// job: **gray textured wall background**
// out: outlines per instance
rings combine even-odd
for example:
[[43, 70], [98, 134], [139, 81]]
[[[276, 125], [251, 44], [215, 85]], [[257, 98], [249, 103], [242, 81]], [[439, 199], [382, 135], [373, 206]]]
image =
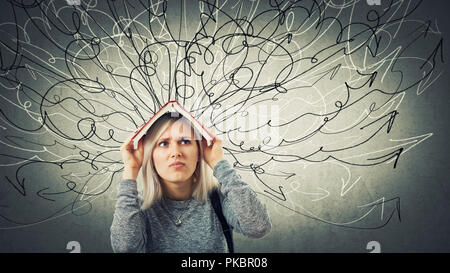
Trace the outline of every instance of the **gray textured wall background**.
[[[2, 16], [0, 25], [2, 62], [0, 89], [1, 121], [0, 196], [0, 252], [70, 252], [66, 248], [68, 241], [80, 242], [82, 252], [110, 252], [109, 231], [115, 203], [116, 187], [121, 171], [119, 148], [126, 136], [158, 107], [149, 91], [154, 91], [157, 98], [164, 102], [170, 92], [179, 91], [177, 99], [182, 100], [209, 126], [216, 122], [215, 131], [231, 132], [237, 127], [252, 128], [239, 113], [226, 118], [232, 124], [227, 127], [208, 115], [221, 116], [220, 109], [206, 108], [212, 103], [197, 90], [215, 87], [211, 99], [219, 98], [223, 107], [237, 104], [255, 86], [267, 91], [265, 97], [248, 99], [248, 104], [258, 106], [279, 106], [281, 119], [293, 118], [303, 113], [328, 113], [337, 100], [345, 101], [344, 81], [357, 85], [367, 82], [368, 77], [355, 82], [357, 65], [366, 73], [379, 72], [373, 87], [387, 92], [420, 81], [386, 107], [399, 112], [389, 133], [379, 124], [381, 131], [358, 149], [350, 148], [356, 137], [368, 137], [375, 131], [351, 131], [336, 135], [314, 135], [298, 145], [276, 147], [276, 159], [290, 153], [304, 157], [322, 146], [330, 150], [345, 146], [343, 152], [330, 152], [287, 163], [273, 162], [259, 167], [275, 176], [260, 175], [250, 164], [261, 164], [270, 157], [263, 153], [238, 152], [238, 144], [243, 138], [245, 149], [261, 144], [261, 140], [246, 139], [241, 133], [219, 136], [226, 141], [226, 158], [231, 162], [239, 161], [238, 169], [243, 178], [259, 193], [261, 200], [267, 204], [273, 223], [272, 233], [260, 240], [248, 239], [235, 233], [236, 252], [370, 252], [365, 247], [370, 240], [380, 242], [382, 252], [449, 252], [450, 242], [446, 237], [450, 226], [449, 201], [449, 111], [448, 41], [450, 24], [447, 14], [449, 4], [444, 1], [424, 1], [407, 17], [406, 11], [421, 1], [393, 1], [392, 10], [405, 17], [401, 26], [395, 23], [381, 33], [379, 59], [364, 58], [363, 49], [348, 55], [339, 54], [327, 60], [313, 72], [306, 72], [312, 63], [292, 64], [293, 71], [281, 85], [288, 93], [279, 92], [273, 85], [283, 77], [288, 57], [280, 50], [267, 60], [270, 69], [263, 68], [257, 61], [287, 35], [287, 23], [262, 27], [277, 13], [264, 14], [268, 10], [282, 10], [289, 0], [274, 8], [268, 1], [232, 1], [223, 6], [223, 10], [242, 20], [261, 14], [261, 18], [253, 20], [254, 34], [261, 28], [258, 39], [246, 41], [252, 45], [263, 44], [255, 51], [251, 46], [244, 65], [261, 72], [260, 78], [248, 77], [249, 70], [234, 67], [243, 57], [226, 53], [217, 45], [197, 37], [199, 46], [210, 45], [215, 58], [211, 63], [198, 57], [193, 65], [195, 72], [206, 71], [202, 81], [194, 72], [187, 76], [174, 69], [177, 63], [180, 71], [186, 71], [186, 63], [181, 59], [187, 48], [170, 40], [158, 26], [153, 29], [162, 41], [149, 55], [141, 54], [141, 63], [125, 34], [115, 22], [130, 23], [127, 18], [134, 18], [136, 26], [131, 27], [136, 48], [145, 52], [146, 43], [151, 43], [151, 36], [140, 23], [151, 17], [135, 3], [128, 5], [106, 1], [90, 7], [82, 0], [82, 7], [71, 7], [62, 1], [37, 2], [5, 1], [0, 4]], [[313, 56], [328, 43], [333, 44], [337, 38], [336, 21], [329, 30], [309, 28], [291, 29], [293, 43], [283, 44], [294, 60]], [[199, 4], [194, 1], [168, 1], [165, 20], [178, 40], [192, 40], [199, 23]], [[371, 9], [383, 12], [391, 2], [383, 1], [381, 6], [368, 6], [366, 1], [316, 1], [323, 6], [328, 3], [329, 12], [342, 23], [357, 22], [370, 24], [365, 17]], [[351, 107], [327, 127], [330, 131], [350, 127], [375, 100], [378, 106], [387, 100], [378, 94]], [[399, 45], [403, 50], [428, 21], [430, 28], [404, 53], [411, 59], [393, 58], [404, 74], [403, 83], [399, 83], [399, 73], [370, 65], [393, 52]], [[224, 14], [216, 14], [215, 23], [205, 27], [205, 33], [216, 33], [226, 45], [233, 44], [240, 53], [243, 36], [226, 35], [240, 33], [235, 23], [217, 30], [224, 21]], [[290, 140], [318, 127], [320, 116], [281, 127], [279, 134]], [[395, 168], [393, 159], [382, 162], [382, 157], [396, 150], [391, 147], [404, 148]], [[292, 18], [287, 9], [285, 21], [293, 19], [293, 26], [301, 26], [301, 9], [294, 9]], [[334, 77], [318, 77], [340, 63], [341, 67]], [[437, 48], [434, 66], [421, 66], [432, 53]], [[287, 201], [280, 201], [273, 193], [282, 187]], [[329, 155], [354, 163], [346, 164], [324, 159]], [[80, 30], [85, 41], [75, 34], [77, 18], [81, 18]], [[157, 67], [158, 76], [142, 73]], [[217, 95], [224, 90], [233, 93], [230, 97]], [[311, 9], [313, 1], [306, 1], [301, 4]], [[367, 29], [355, 23], [353, 31]], [[434, 73], [428, 78], [420, 79], [429, 71]], [[235, 73], [237, 82], [227, 81]], [[152, 83], [152, 88], [144, 87], [146, 80]], [[262, 178], [270, 187], [265, 187], [257, 177]], [[100, 92], [99, 82], [108, 90]], [[161, 12], [163, 6], [158, 6], [153, 12]], [[294, 177], [282, 177], [288, 173], [295, 173]], [[375, 162], [374, 166], [357, 166]], [[441, 38], [444, 46], [436, 47]], [[360, 88], [365, 95], [370, 89]], [[151, 54], [152, 62], [144, 62]], [[365, 39], [357, 36], [356, 43]], [[111, 19], [115, 13], [120, 20]], [[129, 102], [119, 96], [130, 97]], [[374, 116], [383, 114], [382, 108]], [[141, 111], [133, 110], [132, 103]], [[375, 42], [366, 42], [373, 48]], [[267, 100], [277, 96], [278, 101]], [[321, 62], [324, 55], [317, 55]], [[328, 93], [336, 87], [336, 93]], [[303, 47], [300, 53], [294, 50]]]

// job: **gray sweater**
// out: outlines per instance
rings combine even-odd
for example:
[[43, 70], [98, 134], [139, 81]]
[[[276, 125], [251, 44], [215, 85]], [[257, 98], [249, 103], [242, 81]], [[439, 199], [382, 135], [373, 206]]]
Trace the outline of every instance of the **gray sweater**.
[[[220, 222], [209, 200], [202, 203], [192, 198], [190, 201], [176, 201], [165, 198], [153, 204], [146, 210], [139, 209], [143, 200], [138, 194], [136, 180], [121, 180], [118, 185], [117, 201], [112, 224], [110, 229], [111, 233], [111, 244], [114, 252], [173, 252], [193, 253], [204, 252], [208, 253], [217, 252], [228, 252], [226, 241]], [[272, 225], [265, 205], [260, 202], [248, 184], [241, 180], [241, 176], [230, 165], [225, 159], [216, 164], [213, 173], [220, 185], [219, 195], [222, 202], [222, 207], [225, 218], [233, 230], [251, 238], [260, 238], [269, 233]], [[174, 223], [174, 216], [181, 216], [182, 224], [177, 227]], [[186, 202], [190, 202], [186, 210]]]

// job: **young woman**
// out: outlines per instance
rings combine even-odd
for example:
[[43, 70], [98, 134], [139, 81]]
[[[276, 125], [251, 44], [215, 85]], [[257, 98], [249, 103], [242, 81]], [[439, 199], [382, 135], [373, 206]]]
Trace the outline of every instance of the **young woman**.
[[[205, 140], [190, 125], [185, 119], [164, 115], [153, 125], [151, 131], [139, 142], [137, 150], [133, 150], [131, 135], [120, 148], [124, 165], [123, 176], [117, 187], [118, 192], [113, 221], [110, 229], [112, 249], [116, 252], [228, 252], [227, 244], [220, 221], [212, 206], [209, 194], [213, 189], [218, 189], [223, 212], [226, 220], [233, 230], [251, 238], [260, 238], [269, 233], [271, 229], [271, 222], [265, 205], [260, 202], [253, 191], [223, 157], [222, 141], [214, 136], [213, 144], [208, 147]], [[138, 196], [136, 179], [142, 166], [143, 196]]]

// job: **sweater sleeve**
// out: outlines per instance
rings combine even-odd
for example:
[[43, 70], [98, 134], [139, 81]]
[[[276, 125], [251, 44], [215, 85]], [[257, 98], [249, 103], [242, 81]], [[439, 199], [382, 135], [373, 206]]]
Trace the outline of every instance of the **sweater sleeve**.
[[138, 198], [137, 184], [136, 180], [121, 180], [117, 187], [117, 199], [112, 224], [110, 228], [110, 235], [112, 250], [117, 253], [130, 252], [135, 252], [140, 253], [145, 252], [147, 240], [146, 225], [146, 218], [144, 213], [140, 208], [142, 201]]
[[265, 205], [260, 202], [255, 193], [248, 184], [241, 180], [241, 176], [231, 166], [226, 160], [222, 160], [215, 165], [213, 173], [221, 186], [220, 191], [224, 197], [222, 203], [224, 215], [226, 218], [228, 223], [232, 226], [234, 230], [250, 238], [260, 238], [271, 232], [272, 224]]

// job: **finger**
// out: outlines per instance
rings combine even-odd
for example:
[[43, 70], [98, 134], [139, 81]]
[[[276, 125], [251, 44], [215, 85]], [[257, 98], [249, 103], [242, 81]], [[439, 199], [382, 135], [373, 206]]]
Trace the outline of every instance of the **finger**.
[[222, 140], [216, 136], [215, 136], [214, 140], [213, 138], [211, 145], [212, 143], [212, 145], [217, 143], [217, 145], [221, 146], [222, 144]]
[[[124, 143], [130, 144], [128, 143], [132, 142], [133, 137], [135, 136], [135, 132], [134, 132], [130, 134], [127, 138]], [[143, 139], [141, 137], [141, 139], [139, 141]]]
[[214, 145], [215, 141], [216, 138], [212, 139], [209, 144], [208, 146], [208, 141], [204, 138], [203, 137], [203, 142], [205, 146], [205, 147], [210, 148]]
[[127, 145], [126, 146], [122, 146], [121, 149], [121, 151], [127, 151], [131, 153], [133, 153], [135, 151], [133, 146]]
[[143, 138], [141, 138], [138, 143], [138, 150], [141, 152], [143, 152]]
[[132, 143], [126, 143], [122, 145], [122, 149], [127, 150], [132, 150], [134, 148]]
[[128, 142], [124, 143], [121, 147], [121, 150], [132, 150], [133, 148], [133, 144]]

